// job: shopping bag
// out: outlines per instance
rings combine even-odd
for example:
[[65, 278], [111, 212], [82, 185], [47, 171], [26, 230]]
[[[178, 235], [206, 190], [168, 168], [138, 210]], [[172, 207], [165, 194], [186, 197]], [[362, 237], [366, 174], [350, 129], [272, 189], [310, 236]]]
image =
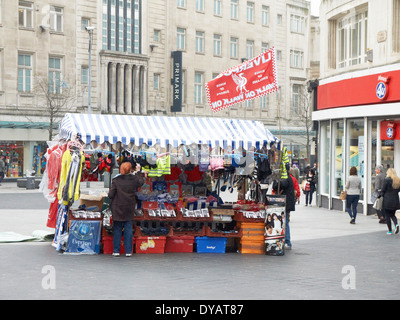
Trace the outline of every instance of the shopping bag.
[[379, 197], [381, 198], [377, 198], [374, 203], [373, 208], [377, 210], [382, 210], [383, 204], [383, 197]]
[[344, 190], [343, 190], [340, 195], [339, 198], [339, 199], [344, 200], [346, 200], [347, 194], [348, 193]]
[[304, 191], [310, 191], [310, 182], [306, 182]]

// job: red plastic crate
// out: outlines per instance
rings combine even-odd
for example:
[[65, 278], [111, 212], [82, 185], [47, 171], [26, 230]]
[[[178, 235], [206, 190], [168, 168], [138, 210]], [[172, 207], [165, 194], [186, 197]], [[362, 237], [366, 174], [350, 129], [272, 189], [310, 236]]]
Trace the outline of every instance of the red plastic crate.
[[165, 250], [166, 238], [165, 236], [153, 237], [145, 237], [139, 236], [141, 237], [136, 237], [136, 238], [135, 246], [137, 255], [138, 254], [155, 253], [164, 253]]
[[[103, 236], [101, 241], [103, 245], [103, 253], [106, 254], [112, 254], [113, 252], [113, 236], [111, 235], [107, 236]], [[125, 254], [124, 239], [122, 236], [121, 241], [120, 254]], [[135, 242], [135, 238], [133, 238], [133, 247], [134, 249]]]
[[166, 254], [168, 252], [172, 253], [172, 252], [176, 253], [177, 252], [183, 252], [188, 253], [193, 252], [193, 246], [195, 238], [194, 236], [174, 236], [170, 237], [167, 237], [166, 241], [165, 250]]

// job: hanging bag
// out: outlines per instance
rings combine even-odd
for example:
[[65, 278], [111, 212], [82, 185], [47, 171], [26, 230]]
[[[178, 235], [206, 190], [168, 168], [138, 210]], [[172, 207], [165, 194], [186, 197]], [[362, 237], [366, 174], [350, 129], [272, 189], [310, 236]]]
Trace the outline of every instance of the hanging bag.
[[344, 190], [343, 190], [340, 195], [339, 198], [341, 200], [346, 200], [347, 194], [348, 193]]
[[374, 203], [373, 208], [377, 210], [382, 210], [383, 204], [383, 197], [380, 197], [376, 199]]

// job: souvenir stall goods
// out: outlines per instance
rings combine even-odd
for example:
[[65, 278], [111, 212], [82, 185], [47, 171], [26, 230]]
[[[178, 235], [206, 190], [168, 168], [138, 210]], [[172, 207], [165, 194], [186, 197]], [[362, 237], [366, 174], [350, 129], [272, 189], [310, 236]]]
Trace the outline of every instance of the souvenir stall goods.
[[[60, 138], [70, 144], [81, 144], [73, 157], [68, 147], [62, 156], [60, 180], [57, 192], [59, 204], [57, 209], [56, 234], [53, 244], [57, 249], [69, 253], [112, 253], [112, 213], [109, 208], [107, 195], [101, 195], [100, 203], [96, 204], [94, 199], [87, 199], [79, 193], [79, 182], [82, 178], [82, 168], [89, 167], [89, 172], [107, 170], [126, 161], [140, 165], [141, 170], [147, 172], [148, 177], [145, 183], [137, 192], [137, 208], [134, 218], [134, 253], [203, 252], [225, 253], [229, 239], [243, 240], [241, 246], [243, 253], [246, 246], [245, 240], [251, 240], [246, 223], [265, 223], [267, 206], [260, 202], [259, 184], [271, 178], [274, 169], [279, 168], [275, 154], [280, 143], [264, 126], [261, 122], [244, 120], [215, 118], [158, 117], [87, 114], [66, 114], [60, 125]], [[238, 194], [238, 201], [223, 204], [221, 192]], [[73, 246], [77, 239], [87, 238], [87, 243], [81, 242], [85, 248]], [[79, 198], [81, 203], [76, 211], [71, 205]], [[247, 193], [250, 185], [255, 185], [254, 191]], [[102, 166], [104, 154], [107, 161]]]

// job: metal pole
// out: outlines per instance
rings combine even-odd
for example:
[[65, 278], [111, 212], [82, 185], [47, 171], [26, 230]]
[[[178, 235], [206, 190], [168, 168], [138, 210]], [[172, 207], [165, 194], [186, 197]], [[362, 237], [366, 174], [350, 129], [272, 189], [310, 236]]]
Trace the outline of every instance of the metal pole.
[[91, 56], [92, 38], [93, 30], [88, 30], [89, 34], [89, 71], [88, 88], [88, 112], [90, 115], [91, 111]]

